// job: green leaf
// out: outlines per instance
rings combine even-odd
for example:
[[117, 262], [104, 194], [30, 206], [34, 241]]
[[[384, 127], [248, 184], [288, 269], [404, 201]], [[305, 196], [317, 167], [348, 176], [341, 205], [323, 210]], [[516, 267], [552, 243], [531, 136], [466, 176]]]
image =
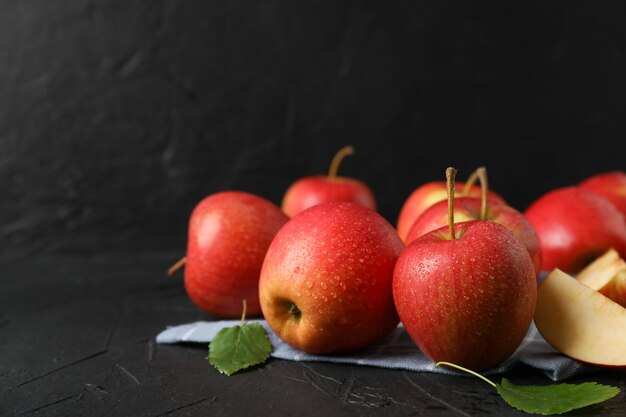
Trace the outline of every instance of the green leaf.
[[441, 361], [435, 364], [436, 368], [441, 365], [451, 367], [466, 372], [479, 378], [493, 386], [504, 400], [511, 406], [523, 412], [547, 415], [560, 414], [576, 409], [605, 401], [617, 395], [621, 390], [616, 387], [590, 382], [579, 384], [561, 384], [542, 386], [518, 386], [503, 378], [500, 384], [495, 383], [483, 376], [471, 370], [455, 364]]
[[565, 413], [569, 411], [605, 401], [615, 396], [620, 392], [619, 388], [590, 382], [579, 384], [562, 384], [542, 386], [518, 386], [503, 378], [500, 384], [496, 384], [497, 391], [508, 404], [521, 411], [545, 415]]
[[240, 370], [265, 362], [272, 350], [272, 348], [264, 328], [257, 322], [249, 323], [221, 329], [212, 340], [209, 346], [208, 360], [218, 371], [227, 375], [231, 375]]

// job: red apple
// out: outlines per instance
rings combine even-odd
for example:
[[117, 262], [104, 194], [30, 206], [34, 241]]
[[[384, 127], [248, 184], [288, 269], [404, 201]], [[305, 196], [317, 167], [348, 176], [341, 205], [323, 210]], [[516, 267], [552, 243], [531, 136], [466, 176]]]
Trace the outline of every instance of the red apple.
[[580, 183], [580, 187], [589, 191], [591, 191], [605, 198], [615, 205], [622, 214], [626, 217], [626, 174], [622, 171], [615, 171], [598, 174], [593, 176]]
[[[522, 341], [530, 325], [536, 304], [536, 278], [531, 258], [525, 247], [509, 229], [495, 222], [478, 220], [454, 224], [453, 210], [451, 206], [449, 226], [434, 230], [412, 242], [402, 251], [395, 268], [393, 282], [393, 294], [399, 316], [408, 333], [423, 353], [434, 361], [448, 361], [471, 369], [482, 370], [498, 365], [512, 354]], [[451, 190], [454, 171], [449, 168], [447, 172]]]
[[[397, 225], [397, 230], [401, 239], [406, 243], [406, 237], [410, 229], [415, 221], [427, 208], [440, 201], [446, 200], [447, 193], [445, 181], [434, 181], [422, 185], [414, 190], [404, 203], [399, 214]], [[456, 197], [480, 197], [482, 192], [480, 187], [472, 184], [468, 188], [466, 183], [460, 182], [455, 182], [455, 188], [460, 191]], [[490, 190], [488, 196], [488, 201], [497, 201], [505, 203], [504, 199], [496, 193]], [[471, 176], [468, 183], [473, 184]]]
[[310, 207], [327, 202], [353, 202], [374, 210], [378, 209], [373, 192], [367, 185], [356, 179], [348, 177], [336, 176], [339, 165], [345, 156], [351, 154], [355, 151], [350, 145], [341, 149], [334, 157], [327, 176], [312, 176], [299, 179], [289, 187], [284, 196], [281, 209], [290, 217]]
[[217, 193], [205, 198], [194, 209], [189, 220], [187, 255], [185, 261], [185, 288], [191, 300], [201, 309], [210, 314], [225, 317], [241, 317], [242, 301], [247, 300], [247, 311], [249, 315], [257, 315], [261, 313], [258, 292], [258, 284], [261, 269], [266, 252], [272, 240], [280, 228], [287, 222], [288, 218], [277, 206], [263, 198], [252, 194], [236, 191], [226, 191]]
[[355, 203], [324, 203], [304, 211], [294, 217], [279, 231], [267, 252], [259, 284], [259, 293], [264, 317], [277, 335], [287, 343], [303, 351], [315, 354], [329, 354], [362, 348], [382, 338], [397, 326], [398, 320], [393, 301], [391, 285], [394, 265], [403, 246], [393, 227], [378, 214]]
[[578, 187], [571, 186], [554, 190], [544, 195], [530, 205], [525, 214], [539, 236], [542, 254], [542, 270], [549, 271], [558, 268], [569, 273], [577, 273], [587, 264], [611, 248], [615, 248], [623, 257], [626, 250], [626, 220], [613, 204], [596, 194]]
[[[511, 230], [525, 246], [531, 257], [536, 275], [541, 272], [541, 249], [539, 239], [532, 226], [522, 213], [503, 203], [496, 201], [488, 201], [485, 218], [481, 217], [481, 210], [482, 204], [481, 199], [467, 197], [455, 199], [454, 216], [456, 223], [473, 220], [489, 220], [501, 224]], [[430, 207], [416, 220], [409, 232], [406, 239], [407, 244], [429, 232], [447, 225], [448, 219], [448, 205], [446, 201], [441, 201]]]

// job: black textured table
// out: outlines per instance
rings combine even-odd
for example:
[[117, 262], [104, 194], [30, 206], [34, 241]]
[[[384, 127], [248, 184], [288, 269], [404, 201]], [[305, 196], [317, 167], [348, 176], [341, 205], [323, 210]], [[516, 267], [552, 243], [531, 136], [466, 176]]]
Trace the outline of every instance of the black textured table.
[[[363, 415], [424, 416], [525, 415], [508, 407], [487, 384], [476, 379], [322, 363], [300, 363], [270, 359], [265, 365], [228, 377], [220, 374], [206, 363], [206, 346], [190, 345], [155, 345], [155, 336], [168, 325], [213, 319], [195, 308], [187, 298], [182, 285], [182, 276], [166, 279], [165, 270], [179, 254], [166, 253], [136, 256], [104, 256], [96, 258], [65, 257], [32, 257], [0, 261], [0, 415], [58, 416], [267, 416], [344, 416]], [[568, 415], [626, 416], [625, 392], [608, 402], [573, 412]], [[597, 381], [626, 388], [626, 372], [603, 370], [597, 373], [573, 379], [567, 382]], [[521, 367], [506, 376], [516, 383], [550, 384], [550, 380], [537, 371]]]

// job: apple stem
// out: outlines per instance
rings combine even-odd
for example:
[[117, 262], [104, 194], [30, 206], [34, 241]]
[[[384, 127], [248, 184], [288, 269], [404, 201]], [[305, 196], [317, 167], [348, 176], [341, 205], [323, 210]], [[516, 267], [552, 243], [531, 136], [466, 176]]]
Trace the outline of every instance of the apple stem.
[[289, 308], [288, 312], [292, 317], [296, 319], [300, 319], [301, 315], [301, 311], [299, 309], [296, 305], [292, 303]]
[[454, 167], [448, 167], [446, 170], [446, 179], [448, 199], [448, 219], [449, 231], [451, 240], [455, 240], [454, 221], [454, 206], [455, 178], [457, 171]]
[[459, 195], [464, 197], [469, 195], [471, 187], [473, 186], [478, 178], [478, 169], [474, 170], [467, 179], [465, 183], [464, 187], [462, 191]]
[[186, 264], [186, 257], [184, 257], [179, 260], [167, 270], [167, 273], [168, 277], [172, 277], [178, 270]]
[[487, 205], [488, 185], [487, 172], [486, 167], [482, 166], [484, 167], [479, 167], [476, 171], [478, 179], [479, 178], [481, 186], [481, 207], [480, 220], [486, 220], [487, 216]]
[[473, 371], [455, 364], [443, 361], [442, 361], [435, 363], [435, 367], [439, 367], [441, 365], [452, 367], [470, 374], [479, 378], [486, 382], [495, 388], [497, 388], [496, 384], [487, 378]]
[[242, 300], [243, 304], [243, 309], [241, 319], [241, 325], [245, 324], [244, 323], [247, 310], [247, 300], [245, 299]]
[[339, 166], [345, 157], [345, 156], [354, 154], [354, 148], [351, 146], [345, 146], [338, 151], [333, 158], [329, 169], [327, 178], [330, 180], [335, 180], [336, 178]]

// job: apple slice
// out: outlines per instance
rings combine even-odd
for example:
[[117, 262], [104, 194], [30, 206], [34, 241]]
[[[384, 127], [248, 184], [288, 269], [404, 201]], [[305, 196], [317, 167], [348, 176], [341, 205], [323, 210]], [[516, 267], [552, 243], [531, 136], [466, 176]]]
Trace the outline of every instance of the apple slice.
[[626, 366], [626, 309], [558, 269], [554, 269], [544, 280], [538, 290], [537, 305], [534, 318], [537, 328], [546, 341], [563, 354], [580, 361], [600, 366], [621, 367]]
[[626, 308], [626, 263], [614, 249], [610, 249], [603, 255], [599, 257], [579, 273], [576, 277], [577, 280], [597, 291]]

